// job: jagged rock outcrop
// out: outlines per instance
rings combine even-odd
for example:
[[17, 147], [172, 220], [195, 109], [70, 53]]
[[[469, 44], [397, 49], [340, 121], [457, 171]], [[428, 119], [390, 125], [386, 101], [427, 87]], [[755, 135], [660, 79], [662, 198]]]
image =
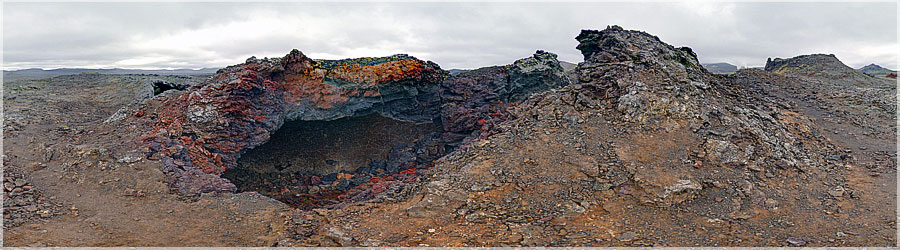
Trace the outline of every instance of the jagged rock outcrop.
[[[281, 58], [264, 59], [250, 58], [246, 63], [222, 69], [208, 81], [178, 94], [162, 95], [135, 112], [135, 116], [146, 120], [151, 127], [142, 140], [150, 147], [149, 155], [162, 161], [166, 169], [175, 179], [172, 184], [183, 193], [190, 194], [217, 191], [235, 191], [235, 186], [219, 176], [227, 169], [235, 167], [237, 159], [245, 152], [264, 143], [285, 121], [300, 120], [328, 121], [348, 117], [357, 117], [375, 113], [388, 118], [419, 123], [443, 124], [444, 134], [426, 135], [422, 140], [405, 145], [397, 145], [388, 155], [385, 174], [395, 174], [408, 168], [424, 168], [430, 165], [430, 161], [443, 154], [445, 146], [452, 148], [463, 139], [491, 129], [492, 124], [502, 122], [508, 104], [520, 101], [532, 94], [570, 83], [554, 54], [541, 51], [507, 66], [487, 68], [452, 76], [435, 64], [404, 55], [379, 58], [365, 58], [341, 60], [313, 60], [295, 50]], [[439, 148], [443, 150], [424, 150], [428, 148]]]
[[[580, 101], [603, 100], [612, 101], [626, 118], [644, 122], [652, 122], [660, 115], [682, 117], [694, 117], [697, 109], [693, 102], [684, 102], [674, 97], [680, 95], [697, 94], [708, 88], [715, 79], [702, 67], [691, 49], [686, 47], [676, 48], [660, 41], [658, 37], [640, 31], [626, 31], [616, 25], [601, 31], [585, 30], [576, 38], [580, 43], [577, 48], [582, 51], [585, 61], [578, 66], [579, 81], [592, 90], [582, 94]], [[597, 97], [588, 97], [588, 93], [595, 93]]]
[[450, 77], [443, 82], [442, 103], [441, 114], [445, 132], [468, 134], [477, 130], [489, 130], [491, 126], [502, 121], [505, 115], [502, 111], [510, 104], [524, 100], [532, 94], [563, 86], [569, 85], [570, 81], [554, 54], [538, 50], [532, 57], [518, 60], [512, 64], [504, 66], [487, 67], [460, 73]]
[[166, 168], [179, 178], [174, 184], [185, 193], [234, 190], [234, 186], [217, 176], [232, 166], [242, 152], [266, 142], [272, 132], [278, 129], [285, 120], [329, 120], [378, 112], [385, 117], [418, 122], [431, 122], [436, 116], [439, 103], [437, 87], [445, 74], [436, 64], [401, 55], [382, 58], [364, 58], [335, 61], [315, 61], [295, 50], [283, 58], [265, 59], [249, 58], [246, 63], [221, 69], [211, 80], [178, 95], [152, 101], [159, 103], [139, 112], [152, 114], [153, 127], [145, 140], [151, 147], [151, 154], [158, 153]]
[[[779, 169], [797, 168], [804, 171], [817, 164], [825, 164], [817, 153], [824, 148], [834, 150], [831, 145], [819, 139], [809, 129], [809, 121], [802, 116], [749, 94], [742, 93], [744, 89], [734, 88], [732, 84], [712, 75], [701, 67], [695, 54], [687, 47], [676, 48], [662, 42], [656, 37], [643, 32], [625, 30], [614, 26], [602, 31], [584, 31], [578, 37], [585, 60], [578, 68], [583, 85], [603, 86], [601, 91], [629, 127], [635, 128], [625, 134], [636, 141], [621, 143], [615, 158], [623, 163], [612, 168], [621, 168], [628, 178], [622, 181], [623, 175], [608, 176], [612, 183], [634, 183], [633, 187], [642, 199], [652, 204], [665, 206], [690, 200], [702, 187], [698, 183], [724, 182], [740, 183], [742, 178], [739, 168], [760, 172], [775, 172]], [[697, 145], [688, 151], [675, 152], [671, 155], [651, 157], [639, 141], [650, 138], [660, 141], [673, 141], [677, 145]], [[683, 162], [693, 162], [696, 166], [672, 167], [679, 158]], [[709, 174], [709, 168], [720, 173], [714, 176]]]

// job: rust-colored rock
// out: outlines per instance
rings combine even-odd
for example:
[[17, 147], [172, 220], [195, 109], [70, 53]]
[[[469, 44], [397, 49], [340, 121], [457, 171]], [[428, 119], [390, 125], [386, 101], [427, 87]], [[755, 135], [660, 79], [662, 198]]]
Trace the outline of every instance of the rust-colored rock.
[[357, 117], [375, 113], [388, 118], [419, 123], [432, 123], [440, 125], [445, 133], [438, 137], [429, 134], [424, 141], [398, 146], [388, 156], [386, 175], [412, 168], [426, 168], [438, 155], [416, 153], [427, 148], [452, 148], [465, 138], [472, 138], [492, 129], [504, 119], [508, 104], [526, 99], [531, 94], [570, 84], [554, 54], [541, 51], [507, 66], [484, 68], [452, 77], [435, 64], [404, 55], [379, 58], [364, 58], [341, 60], [312, 60], [295, 49], [283, 58], [263, 59], [250, 58], [245, 63], [225, 68], [205, 82], [181, 93], [151, 100], [138, 111], [150, 127], [142, 139], [149, 147], [150, 154], [161, 160], [169, 174], [174, 177], [172, 183], [181, 193], [190, 194], [220, 191], [236, 191], [235, 185], [220, 177], [225, 170], [235, 167], [238, 159], [243, 153], [268, 141], [270, 136], [287, 121], [298, 120], [330, 121], [348, 117]]
[[280, 127], [285, 120], [329, 120], [378, 112], [387, 117], [417, 122], [430, 122], [435, 116], [438, 105], [436, 88], [446, 73], [435, 64], [404, 55], [379, 58], [364, 58], [334, 61], [315, 61], [295, 50], [283, 58], [263, 59], [249, 58], [246, 63], [225, 68], [206, 82], [183, 93], [151, 101], [142, 112], [151, 114], [148, 122], [153, 126], [143, 139], [176, 177], [175, 186], [184, 193], [234, 190], [234, 186], [218, 176], [235, 163], [242, 152], [266, 142], [272, 132]]

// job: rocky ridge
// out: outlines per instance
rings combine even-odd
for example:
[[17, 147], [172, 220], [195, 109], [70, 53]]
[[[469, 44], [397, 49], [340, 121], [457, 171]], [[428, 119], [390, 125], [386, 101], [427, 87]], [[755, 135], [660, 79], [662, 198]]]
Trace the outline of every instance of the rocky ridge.
[[803, 55], [787, 59], [777, 58], [773, 59], [769, 58], [763, 70], [780, 74], [787, 74], [804, 75], [808, 77], [813, 77], [844, 81], [859, 86], [867, 86], [872, 85], [873, 78], [851, 68], [843, 63], [833, 54], [813, 54], [809, 55]]

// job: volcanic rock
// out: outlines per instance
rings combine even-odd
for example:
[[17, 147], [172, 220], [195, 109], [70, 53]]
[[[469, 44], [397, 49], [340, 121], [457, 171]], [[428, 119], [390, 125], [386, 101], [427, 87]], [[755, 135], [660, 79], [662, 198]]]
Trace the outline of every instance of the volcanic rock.
[[874, 78], [859, 71], [855, 70], [844, 64], [833, 54], [813, 54], [809, 55], [803, 55], [787, 59], [777, 58], [773, 59], [769, 58], [764, 68], [767, 71], [782, 74], [802, 75], [803, 76], [845, 81], [856, 86], [870, 86], [875, 85]]
[[[498, 233], [516, 227], [531, 230], [526, 238], [540, 238], [540, 242], [526, 241], [531, 245], [592, 244], [559, 234], [564, 225], [566, 231], [591, 230], [592, 226], [606, 227], [613, 223], [626, 223], [654, 233], [683, 239], [677, 245], [703, 244], [732, 242], [715, 236], [719, 233], [702, 233], [710, 216], [725, 218], [749, 218], [755, 213], [787, 211], [798, 216], [821, 216], [817, 205], [785, 199], [787, 193], [819, 199], [834, 185], [843, 185], [846, 167], [824, 159], [824, 155], [839, 153], [839, 149], [815, 131], [814, 123], [806, 116], [788, 109], [777, 100], [745, 86], [735, 78], [712, 75], [701, 66], [690, 48], [675, 48], [644, 32], [625, 30], [616, 25], [601, 31], [585, 30], [576, 38], [585, 60], [576, 69], [578, 81], [566, 86], [535, 94], [509, 109], [507, 119], [494, 125], [489, 145], [470, 144], [436, 161], [433, 173], [416, 198], [390, 208], [367, 210], [345, 208], [345, 212], [366, 211], [353, 221], [367, 221], [351, 234], [358, 238], [366, 238], [410, 231], [426, 230], [420, 226], [440, 220], [444, 231], [462, 233], [443, 244], [481, 245], [504, 241], [503, 233], [474, 235], [475, 227]], [[772, 220], [745, 220], [740, 228], [764, 228], [784, 237], [794, 230], [771, 226]], [[504, 83], [502, 68], [481, 69], [485, 90]], [[395, 210], [414, 215], [404, 220], [386, 220]], [[520, 224], [509, 224], [507, 218], [523, 218]], [[478, 127], [448, 126], [448, 128], [472, 129]], [[684, 225], [679, 227], [658, 227], [652, 225]], [[469, 79], [461, 72], [459, 80]]]
[[[219, 191], [234, 191], [236, 187], [228, 181], [218, 177], [226, 170], [236, 166], [236, 160], [244, 153], [268, 141], [271, 135], [288, 120], [327, 121], [374, 114], [401, 121], [442, 124], [444, 136], [429, 135], [413, 143], [394, 146], [385, 163], [373, 162], [371, 168], [362, 169], [371, 172], [381, 168], [388, 174], [395, 174], [410, 168], [423, 168], [446, 152], [444, 144], [451, 149], [463, 138], [492, 130], [492, 126], [506, 119], [507, 106], [523, 100], [532, 94], [567, 85], [569, 81], [554, 54], [542, 51], [507, 66], [484, 68], [451, 76], [435, 64], [404, 55], [379, 58], [364, 58], [341, 60], [312, 60], [299, 51], [295, 50], [283, 58], [248, 59], [246, 63], [222, 69], [208, 81], [177, 94], [161, 95], [135, 111], [134, 118], [145, 119], [150, 128], [143, 140], [150, 148], [150, 156], [161, 159], [167, 172], [176, 179], [172, 183], [180, 192], [188, 194]], [[347, 190], [349, 186], [343, 185], [338, 189]], [[329, 175], [322, 180], [329, 182]]]
[[832, 55], [815, 54], [798, 56], [790, 59], [776, 59], [768, 63], [767, 70], [776, 74], [764, 74], [755, 70], [743, 70], [731, 76], [732, 81], [745, 87], [785, 101], [778, 101], [795, 107], [800, 112], [813, 118], [821, 129], [834, 135], [829, 137], [843, 147], [848, 149], [873, 150], [896, 152], [895, 142], [896, 102], [897, 85], [894, 79], [871, 77], [845, 65]]
[[[179, 190], [186, 193], [205, 192], [217, 190], [234, 190], [234, 186], [217, 176], [233, 165], [240, 154], [267, 141], [271, 133], [276, 130], [287, 120], [330, 120], [373, 113], [400, 120], [419, 122], [429, 122], [436, 118], [439, 101], [437, 88], [446, 73], [435, 64], [404, 55], [381, 58], [364, 58], [334, 61], [314, 61], [295, 49], [283, 58], [263, 59], [249, 58], [246, 63], [222, 69], [208, 81], [181, 94], [152, 100], [143, 112], [152, 114], [152, 130], [147, 132], [146, 142], [151, 146], [151, 151], [162, 153], [167, 168], [174, 176], [178, 176]], [[186, 162], [184, 166], [174, 165], [175, 160]]]
[[445, 132], [462, 133], [470, 133], [476, 130], [488, 130], [491, 125], [499, 122], [498, 118], [502, 118], [505, 105], [521, 101], [535, 93], [570, 84], [569, 80], [557, 59], [557, 55], [542, 51], [537, 51], [532, 57], [521, 59], [510, 65], [489, 67], [463, 72], [450, 77], [442, 83], [442, 99], [441, 116]]

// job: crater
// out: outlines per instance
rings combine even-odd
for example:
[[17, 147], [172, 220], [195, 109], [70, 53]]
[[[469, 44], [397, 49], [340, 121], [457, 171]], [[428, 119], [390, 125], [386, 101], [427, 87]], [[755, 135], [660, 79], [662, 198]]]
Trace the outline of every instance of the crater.
[[[238, 161], [237, 167], [226, 170], [222, 176], [236, 185], [239, 192], [255, 191], [299, 208], [309, 209], [339, 204], [342, 196], [347, 198], [352, 193], [366, 192], [364, 184], [399, 175], [415, 178], [416, 169], [427, 169], [433, 160], [438, 158], [448, 151], [440, 140], [440, 127], [432, 123], [419, 124], [390, 118], [374, 113], [368, 115], [344, 118], [331, 121], [288, 121], [272, 135], [269, 141], [244, 153]], [[369, 192], [371, 197], [356, 197], [360, 200], [375, 197], [378, 192]]]

